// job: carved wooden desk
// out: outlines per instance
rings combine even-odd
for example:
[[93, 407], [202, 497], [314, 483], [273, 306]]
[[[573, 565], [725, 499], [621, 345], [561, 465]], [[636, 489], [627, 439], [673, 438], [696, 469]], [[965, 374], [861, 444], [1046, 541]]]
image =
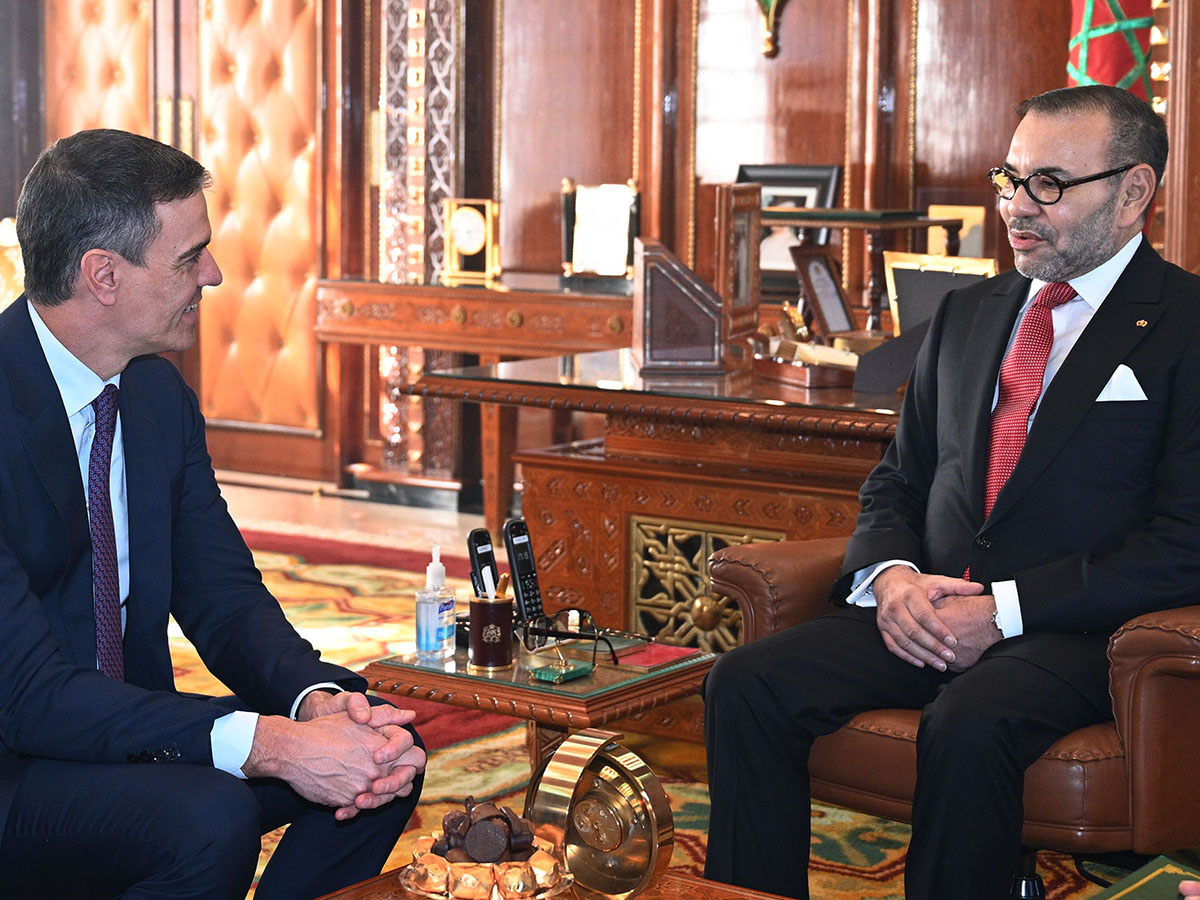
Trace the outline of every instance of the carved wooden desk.
[[519, 659], [507, 670], [476, 674], [469, 669], [466, 649], [458, 648], [453, 660], [442, 663], [417, 661], [415, 656], [393, 657], [368, 664], [361, 672], [371, 690], [508, 715], [529, 720], [528, 747], [534, 772], [551, 755], [570, 730], [601, 726], [698, 693], [702, 682], [716, 658], [711, 654], [700, 654], [650, 672], [600, 665], [588, 676], [558, 684], [533, 679], [531, 666], [544, 664], [547, 659]]
[[[493, 287], [467, 286], [454, 288], [326, 279], [318, 283], [316, 336], [326, 347], [327, 401], [331, 407], [327, 420], [338, 478], [347, 480], [349, 467], [366, 459], [367, 428], [362, 411], [376, 407], [366, 395], [363, 348], [374, 345], [392, 345], [477, 354], [483, 363], [493, 363], [507, 357], [540, 356], [628, 346], [631, 334], [632, 298], [561, 287], [558, 276], [511, 272]], [[498, 531], [507, 513], [512, 497], [515, 410], [490, 405], [481, 411], [482, 461], [485, 515], [489, 528]]]
[[[601, 624], [650, 634], [719, 652], [740, 642], [740, 612], [725, 599], [708, 597], [707, 558], [716, 548], [752, 540], [802, 539], [850, 534], [858, 511], [857, 490], [894, 435], [899, 395], [867, 396], [842, 388], [800, 388], [751, 375], [641, 378], [628, 350], [498, 364], [424, 375], [412, 389], [424, 395], [487, 403], [581, 410], [605, 415], [604, 438], [518, 453], [524, 476], [523, 513], [529, 525], [546, 606], [577, 606], [589, 609]], [[622, 726], [641, 731], [667, 730], [700, 735], [701, 710], [674, 704], [668, 711], [648, 711], [640, 723]]]

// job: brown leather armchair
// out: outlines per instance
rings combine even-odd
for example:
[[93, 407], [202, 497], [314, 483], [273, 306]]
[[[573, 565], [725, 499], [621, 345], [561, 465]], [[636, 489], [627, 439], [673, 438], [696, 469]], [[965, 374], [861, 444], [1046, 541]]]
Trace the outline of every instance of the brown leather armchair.
[[[1120, 628], [1109, 641], [1110, 683], [1115, 722], [1079, 729], [1056, 742], [1026, 771], [1024, 845], [1080, 855], [1126, 852], [1156, 854], [1200, 845], [1200, 780], [1196, 779], [1200, 750], [1200, 605], [1139, 616]], [[710, 559], [712, 589], [736, 601], [743, 614], [744, 641], [748, 642], [830, 610], [828, 596], [838, 574], [847, 539], [835, 538], [796, 542], [749, 544], [724, 548]], [[838, 731], [815, 741], [810, 760], [813, 797], [870, 814], [910, 822], [916, 767], [915, 741], [919, 712], [910, 710], [880, 710], [859, 715]]]

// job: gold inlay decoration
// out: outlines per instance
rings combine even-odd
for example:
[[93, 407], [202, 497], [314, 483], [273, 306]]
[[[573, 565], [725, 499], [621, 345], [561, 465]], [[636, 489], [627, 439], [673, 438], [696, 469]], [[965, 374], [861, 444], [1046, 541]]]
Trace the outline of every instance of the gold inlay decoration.
[[631, 516], [629, 524], [630, 598], [631, 630], [650, 635], [666, 644], [698, 647], [711, 652], [725, 651], [741, 644], [742, 619], [740, 610], [728, 598], [712, 596], [707, 562], [712, 553], [725, 547], [752, 542], [779, 541], [786, 537], [786, 532], [760, 529], [738, 530], [725, 525], [652, 517]]

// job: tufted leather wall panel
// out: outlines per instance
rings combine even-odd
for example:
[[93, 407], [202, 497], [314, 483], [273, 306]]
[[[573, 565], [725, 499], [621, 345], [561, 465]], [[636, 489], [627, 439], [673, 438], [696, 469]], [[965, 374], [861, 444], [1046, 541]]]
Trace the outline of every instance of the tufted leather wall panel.
[[202, 0], [199, 28], [200, 98], [198, 105], [198, 156], [215, 178], [209, 210], [214, 230], [212, 250], [223, 270], [224, 284], [207, 291], [201, 307], [201, 403], [205, 415], [216, 420], [312, 430], [318, 428], [317, 349], [313, 331], [318, 248], [316, 235], [317, 15], [316, 0]]
[[152, 134], [152, 94], [151, 90], [152, 34], [151, 0], [45, 0], [45, 118], [47, 142], [92, 127], [111, 127], [148, 135]]

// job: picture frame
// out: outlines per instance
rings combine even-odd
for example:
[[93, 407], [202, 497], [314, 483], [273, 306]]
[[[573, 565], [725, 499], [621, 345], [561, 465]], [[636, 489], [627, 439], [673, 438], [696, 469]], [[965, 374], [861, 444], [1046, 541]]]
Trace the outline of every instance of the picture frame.
[[802, 312], [811, 312], [810, 330], [826, 344], [833, 335], [855, 330], [853, 315], [841, 286], [840, 277], [827, 250], [820, 247], [792, 246], [789, 251], [794, 264], [795, 277], [799, 282], [799, 294]]
[[640, 195], [635, 182], [631, 180], [623, 184], [578, 185], [572, 178], [563, 178], [561, 183], [563, 268], [563, 278], [581, 278], [633, 280], [634, 239], [640, 232]]
[[[761, 185], [761, 208], [787, 206], [813, 208], [829, 208], [838, 204], [843, 169], [841, 165], [743, 164], [738, 167], [736, 182], [754, 182]], [[789, 246], [800, 243], [799, 228], [792, 226], [763, 227], [759, 253], [763, 296], [778, 300], [791, 299], [794, 295], [795, 277], [788, 251]], [[830, 228], [808, 230], [805, 244], [823, 246], [829, 244]]]
[[899, 336], [904, 329], [911, 329], [932, 317], [941, 298], [949, 291], [998, 274], [998, 266], [995, 258], [953, 256], [913, 253], [898, 251], [883, 251], [884, 270], [894, 335]]

